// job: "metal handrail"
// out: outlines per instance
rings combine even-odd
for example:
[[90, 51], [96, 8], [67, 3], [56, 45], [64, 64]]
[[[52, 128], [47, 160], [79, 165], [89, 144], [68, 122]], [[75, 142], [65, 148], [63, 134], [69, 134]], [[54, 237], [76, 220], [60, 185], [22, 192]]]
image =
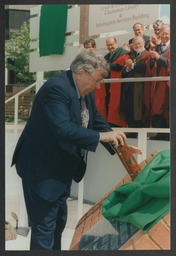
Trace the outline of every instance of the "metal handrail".
[[18, 99], [19, 95], [20, 95], [27, 91], [31, 88], [35, 86], [36, 86], [37, 82], [34, 82], [34, 83], [24, 89], [16, 94], [5, 101], [5, 104], [9, 102], [14, 99], [15, 99], [15, 106], [14, 121], [14, 127], [15, 133], [17, 133], [18, 127], [17, 129], [18, 123]]
[[[130, 78], [125, 78], [103, 79], [102, 81], [103, 83], [116, 82], [137, 82], [154, 81], [170, 81], [170, 76], [165, 76], [160, 77], [146, 77]], [[11, 97], [5, 101], [5, 104], [12, 100], [16, 97], [20, 95], [34, 86], [36, 86], [36, 82], [34, 82], [34, 83], [24, 89], [18, 93]], [[47, 80], [43, 80], [44, 83]]]
[[159, 77], [145, 77], [129, 78], [114, 78], [108, 79], [104, 79], [100, 82], [106, 83], [121, 82], [121, 83], [126, 82], [139, 82], [154, 81], [170, 81], [170, 76], [161, 76]]
[[20, 95], [27, 91], [33, 87], [36, 86], [36, 82], [34, 82], [34, 83], [30, 85], [21, 91], [11, 97], [5, 101], [5, 104], [14, 99]]

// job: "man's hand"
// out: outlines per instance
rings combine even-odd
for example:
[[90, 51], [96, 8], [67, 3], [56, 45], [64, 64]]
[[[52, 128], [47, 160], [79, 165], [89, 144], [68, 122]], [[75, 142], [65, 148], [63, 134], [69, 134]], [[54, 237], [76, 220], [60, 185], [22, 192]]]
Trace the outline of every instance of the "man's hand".
[[128, 51], [131, 51], [131, 47], [130, 44], [128, 44], [124, 43], [123, 46], [124, 49]]
[[150, 39], [150, 50], [154, 50], [156, 48], [157, 42], [156, 38], [153, 36], [151, 36]]
[[113, 147], [117, 148], [119, 146], [119, 142], [122, 144], [120, 145], [124, 145], [124, 141], [126, 141], [126, 137], [124, 133], [120, 131], [112, 131], [108, 132], [100, 132], [100, 141], [102, 142], [106, 142], [116, 145]]
[[129, 149], [130, 150], [132, 154], [142, 154], [142, 150], [134, 146], [130, 145], [128, 145]]
[[158, 59], [160, 58], [160, 55], [155, 51], [150, 51], [151, 55], [151, 58]]
[[131, 70], [133, 65], [133, 61], [131, 59], [127, 59], [125, 63], [127, 67], [127, 70], [130, 71]]

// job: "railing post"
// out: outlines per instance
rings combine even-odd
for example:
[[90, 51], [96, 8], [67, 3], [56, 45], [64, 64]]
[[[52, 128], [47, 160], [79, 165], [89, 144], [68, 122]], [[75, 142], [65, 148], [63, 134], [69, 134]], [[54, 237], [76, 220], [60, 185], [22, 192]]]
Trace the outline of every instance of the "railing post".
[[138, 163], [139, 163], [146, 159], [147, 151], [147, 133], [146, 129], [141, 128], [140, 132], [139, 130], [138, 133], [138, 149], [139, 147], [142, 151], [142, 155], [137, 155], [137, 159]]
[[16, 136], [17, 135], [18, 125], [18, 96], [16, 96], [15, 99], [15, 106], [14, 121], [14, 135]]
[[83, 196], [84, 190], [83, 192], [84, 188], [84, 180], [83, 178], [81, 182], [79, 182], [78, 187], [78, 220], [82, 217], [83, 213]]
[[36, 75], [36, 94], [42, 85], [43, 83], [43, 78], [44, 72], [40, 71], [41, 72], [37, 72]]
[[21, 189], [20, 198], [20, 202], [19, 217], [19, 225], [23, 227], [27, 226], [26, 225], [26, 221], [27, 213], [25, 204], [23, 191], [22, 184], [21, 182], [20, 187], [21, 185], [20, 191]]

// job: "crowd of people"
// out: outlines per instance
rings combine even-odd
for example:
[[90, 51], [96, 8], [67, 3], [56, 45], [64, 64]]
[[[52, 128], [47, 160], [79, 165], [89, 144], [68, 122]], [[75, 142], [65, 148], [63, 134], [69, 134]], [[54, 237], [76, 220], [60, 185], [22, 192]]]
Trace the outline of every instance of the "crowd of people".
[[[139, 23], [134, 24], [133, 28], [134, 34], [134, 38], [130, 39], [128, 43], [124, 43], [122, 47], [118, 47], [118, 40], [113, 36], [111, 36], [106, 39], [106, 45], [108, 52], [104, 57], [107, 62], [110, 66], [110, 70], [109, 75], [105, 78], [134, 78], [141, 77], [141, 81], [127, 82], [120, 82], [102, 83], [100, 89], [97, 89], [93, 92], [95, 93], [96, 105], [103, 118], [113, 127], [119, 127], [140, 128], [144, 127], [163, 128], [169, 128], [169, 81], [142, 81], [143, 77], [169, 76], [170, 70], [170, 25], [164, 23], [160, 20], [156, 20], [153, 24], [154, 35], [148, 36], [144, 34], [144, 28], [143, 24]], [[84, 48], [92, 51], [96, 49], [96, 44], [95, 40], [91, 38], [84, 41]], [[150, 139], [169, 140], [168, 134], [161, 134], [161, 133]]]

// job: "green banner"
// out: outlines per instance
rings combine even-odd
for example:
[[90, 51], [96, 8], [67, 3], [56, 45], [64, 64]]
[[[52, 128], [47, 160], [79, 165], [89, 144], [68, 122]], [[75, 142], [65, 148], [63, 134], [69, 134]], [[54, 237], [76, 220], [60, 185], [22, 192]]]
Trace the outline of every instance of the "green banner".
[[39, 48], [40, 56], [47, 56], [53, 54], [63, 54], [64, 51], [65, 35], [67, 23], [67, 18], [68, 6], [66, 5], [43, 5], [41, 8], [40, 24], [39, 33]]
[[170, 150], [164, 150], [160, 152], [146, 165], [142, 171], [136, 178], [133, 182], [125, 184], [119, 187], [114, 191], [111, 194], [105, 201], [102, 208], [102, 215], [110, 221], [116, 220], [133, 224], [144, 232], [147, 233], [152, 226], [160, 219], [168, 213], [170, 209]]

